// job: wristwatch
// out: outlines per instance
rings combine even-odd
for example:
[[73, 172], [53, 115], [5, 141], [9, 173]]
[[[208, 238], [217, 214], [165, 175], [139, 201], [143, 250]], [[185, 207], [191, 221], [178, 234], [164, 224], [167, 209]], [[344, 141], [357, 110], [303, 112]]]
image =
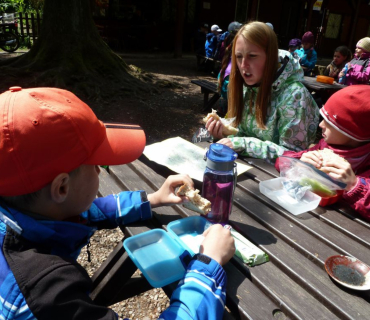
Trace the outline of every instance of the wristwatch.
[[193, 260], [197, 260], [202, 262], [208, 265], [211, 261], [212, 259], [209, 257], [201, 253], [197, 253], [199, 254], [194, 255], [192, 259]]
[[140, 194], [142, 203], [147, 202], [148, 201], [147, 194], [145, 191], [141, 191], [141, 193]]

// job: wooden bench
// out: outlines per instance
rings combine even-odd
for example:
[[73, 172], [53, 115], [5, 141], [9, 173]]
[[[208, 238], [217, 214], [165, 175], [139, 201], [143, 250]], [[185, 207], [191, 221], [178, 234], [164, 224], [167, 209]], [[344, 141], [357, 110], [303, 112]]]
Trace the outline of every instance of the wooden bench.
[[[201, 91], [204, 95], [204, 105], [202, 110], [200, 111], [205, 112], [210, 111], [215, 103], [217, 102], [220, 97], [220, 95], [217, 89], [217, 84], [206, 80], [191, 80], [191, 84], [192, 83], [201, 87]], [[209, 94], [213, 94], [213, 95], [209, 101]]]

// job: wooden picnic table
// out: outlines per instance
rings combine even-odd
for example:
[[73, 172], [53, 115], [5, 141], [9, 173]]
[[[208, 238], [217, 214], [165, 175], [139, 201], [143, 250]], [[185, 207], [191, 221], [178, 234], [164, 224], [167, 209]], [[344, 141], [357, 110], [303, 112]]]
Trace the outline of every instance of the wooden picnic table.
[[[235, 257], [224, 267], [227, 273], [227, 297], [226, 304], [231, 313], [225, 311], [224, 319], [370, 319], [370, 295], [368, 291], [354, 291], [343, 287], [331, 280], [325, 270], [324, 263], [329, 256], [341, 254], [354, 256], [370, 266], [370, 224], [364, 221], [346, 204], [341, 202], [327, 207], [321, 207], [298, 216], [293, 215], [260, 193], [259, 182], [280, 176], [273, 166], [259, 159], [246, 158], [239, 160], [253, 167], [245, 173], [239, 176], [234, 198], [234, 204], [230, 218], [230, 225], [269, 255], [270, 261], [254, 267], [248, 267]], [[143, 277], [130, 278], [136, 269], [120, 244], [94, 276], [95, 289], [91, 295], [96, 302], [108, 305], [149, 289], [149, 285]], [[173, 173], [168, 169], [143, 157], [127, 165], [110, 167], [110, 174], [102, 172], [100, 176], [100, 196], [123, 190], [145, 190], [150, 193], [158, 189], [168, 175]], [[155, 208], [152, 220], [122, 228], [125, 237], [140, 233], [155, 227], [165, 228], [170, 221], [197, 214], [180, 206]], [[169, 296], [176, 286], [176, 283], [163, 288]], [[201, 182], [194, 182], [197, 189], [201, 188]], [[209, 143], [203, 142], [199, 146], [206, 147]], [[128, 279], [126, 288], [122, 285]]]
[[335, 82], [332, 84], [323, 83], [316, 80], [316, 77], [312, 77], [304, 76], [304, 80], [302, 82], [304, 85], [311, 93], [314, 92], [321, 98], [323, 104], [324, 103], [325, 103], [330, 96], [336, 92], [348, 86], [342, 85]]

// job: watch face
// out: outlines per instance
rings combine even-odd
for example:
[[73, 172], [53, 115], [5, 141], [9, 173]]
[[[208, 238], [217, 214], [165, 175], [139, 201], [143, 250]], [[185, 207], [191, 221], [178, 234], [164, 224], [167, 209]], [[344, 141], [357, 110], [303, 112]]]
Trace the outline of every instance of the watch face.
[[201, 254], [196, 254], [194, 257], [194, 259], [198, 260], [206, 264], [209, 264], [211, 262], [211, 258], [208, 257], [208, 256]]

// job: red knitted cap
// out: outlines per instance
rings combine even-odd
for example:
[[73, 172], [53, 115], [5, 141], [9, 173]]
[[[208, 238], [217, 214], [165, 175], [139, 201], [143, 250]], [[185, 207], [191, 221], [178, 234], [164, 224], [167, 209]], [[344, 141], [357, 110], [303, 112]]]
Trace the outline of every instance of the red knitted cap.
[[321, 108], [320, 113], [324, 119], [339, 131], [349, 137], [357, 141], [366, 141], [370, 140], [370, 127], [369, 123], [370, 115], [370, 85], [352, 85], [338, 91], [329, 98], [325, 105]]

